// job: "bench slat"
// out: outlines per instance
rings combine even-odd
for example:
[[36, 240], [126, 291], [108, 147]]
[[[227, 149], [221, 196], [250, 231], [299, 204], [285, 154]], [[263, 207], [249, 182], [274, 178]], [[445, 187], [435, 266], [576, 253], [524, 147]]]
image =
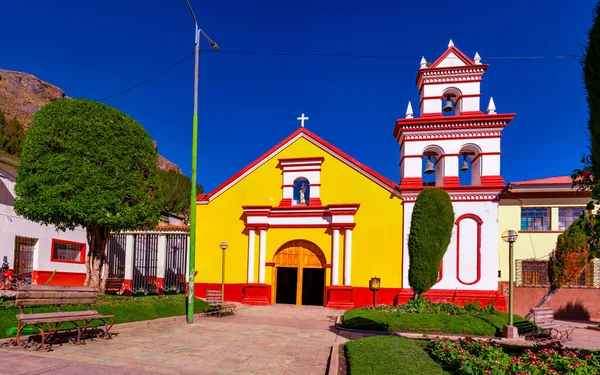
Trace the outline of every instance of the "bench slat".
[[96, 298], [97, 294], [97, 291], [89, 292], [69, 292], [47, 291], [17, 291], [16, 296], [17, 299], [30, 299], [34, 298], [49, 299], [53, 299], [58, 298], [62, 299], [69, 298], [78, 298], [82, 299]]
[[42, 318], [30, 318], [20, 319], [21, 323], [31, 324], [54, 323], [66, 322], [75, 321], [81, 321], [97, 319], [106, 319], [111, 318], [115, 315], [87, 314], [89, 315], [84, 315], [72, 317], [64, 317]]
[[56, 291], [77, 292], [98, 292], [97, 288], [92, 287], [76, 286], [52, 286], [38, 285], [34, 285], [28, 284], [30, 285], [24, 285], [19, 288], [20, 291], [40, 291], [44, 290], [49, 291]]
[[95, 304], [97, 300], [96, 298], [74, 299], [64, 298], [66, 299], [55, 298], [57, 299], [18, 299], [14, 302], [16, 306], [30, 306], [53, 305], [61, 305], [84, 304]]
[[94, 310], [84, 311], [78, 311], [60, 312], [56, 311], [56, 312], [43, 313], [29, 314], [19, 314], [15, 316], [19, 319], [25, 319], [29, 317], [34, 317], [49, 318], [65, 316], [70, 317], [74, 317], [86, 315], [91, 314], [98, 314], [98, 312]]

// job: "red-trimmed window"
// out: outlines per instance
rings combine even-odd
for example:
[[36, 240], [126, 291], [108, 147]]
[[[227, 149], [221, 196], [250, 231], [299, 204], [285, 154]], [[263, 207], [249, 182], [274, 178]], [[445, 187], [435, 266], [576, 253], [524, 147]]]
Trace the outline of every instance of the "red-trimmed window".
[[85, 263], [85, 255], [86, 243], [81, 243], [75, 242], [56, 239], [52, 239], [51, 261], [56, 262], [74, 263], [83, 264]]

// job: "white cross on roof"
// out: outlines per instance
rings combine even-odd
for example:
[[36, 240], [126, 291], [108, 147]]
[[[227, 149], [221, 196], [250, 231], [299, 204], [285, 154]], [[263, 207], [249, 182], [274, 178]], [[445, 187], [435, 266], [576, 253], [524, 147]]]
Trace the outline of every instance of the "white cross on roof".
[[306, 118], [303, 112], [301, 116], [296, 119], [301, 121], [301, 127], [304, 128], [304, 124], [305, 120], [309, 120], [309, 119], [307, 116]]

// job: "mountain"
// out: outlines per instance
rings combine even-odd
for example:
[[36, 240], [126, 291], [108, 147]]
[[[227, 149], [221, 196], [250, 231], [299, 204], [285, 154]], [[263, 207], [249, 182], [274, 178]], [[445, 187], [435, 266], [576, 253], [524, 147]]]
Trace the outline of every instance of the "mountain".
[[[32, 75], [27, 73], [0, 69], [0, 109], [5, 115], [7, 119], [16, 118], [27, 129], [35, 113], [44, 105], [52, 101], [67, 97], [63, 90]], [[165, 170], [175, 170], [181, 173], [180, 167], [158, 154], [158, 164], [160, 169]], [[154, 141], [155, 150], [158, 142]]]

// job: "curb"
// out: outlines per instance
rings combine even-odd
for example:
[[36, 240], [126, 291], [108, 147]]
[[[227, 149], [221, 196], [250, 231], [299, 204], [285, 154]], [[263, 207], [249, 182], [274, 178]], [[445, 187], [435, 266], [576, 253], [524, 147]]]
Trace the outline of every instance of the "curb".
[[343, 350], [345, 343], [340, 343], [342, 344], [337, 344], [332, 346], [331, 348], [330, 363], [327, 375], [338, 375], [339, 373], [339, 360], [340, 350]]
[[587, 326], [586, 328], [591, 330], [600, 331], [600, 326]]

